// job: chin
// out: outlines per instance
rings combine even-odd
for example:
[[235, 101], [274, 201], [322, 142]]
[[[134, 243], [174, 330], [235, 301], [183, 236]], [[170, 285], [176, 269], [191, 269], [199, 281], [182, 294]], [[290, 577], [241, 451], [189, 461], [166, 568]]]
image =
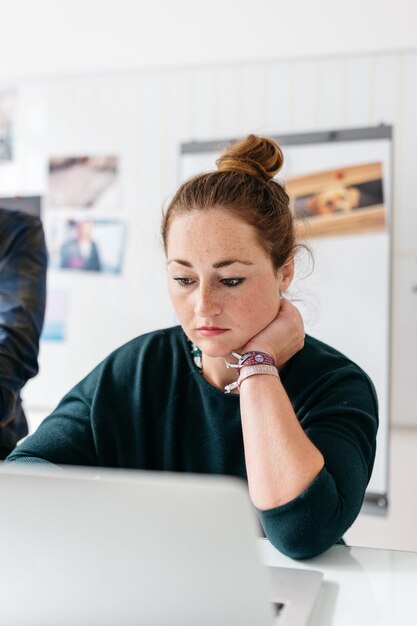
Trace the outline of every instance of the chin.
[[209, 357], [214, 358], [221, 357], [225, 357], [231, 354], [234, 349], [230, 350], [226, 347], [214, 342], [209, 342], [205, 340], [199, 340], [198, 342], [194, 342], [198, 347], [202, 353]]
[[241, 348], [248, 340], [244, 341], [240, 338], [235, 340], [231, 337], [222, 340], [219, 338], [202, 338], [198, 337], [196, 341], [192, 340], [195, 345], [207, 356], [212, 358], [216, 358], [220, 357], [227, 358], [231, 356], [232, 352], [239, 352]]

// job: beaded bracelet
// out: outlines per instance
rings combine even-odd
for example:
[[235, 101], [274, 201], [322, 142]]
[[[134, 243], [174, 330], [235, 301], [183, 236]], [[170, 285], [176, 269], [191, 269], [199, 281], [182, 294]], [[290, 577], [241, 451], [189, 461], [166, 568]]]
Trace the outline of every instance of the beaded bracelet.
[[230, 393], [233, 389], [240, 388], [241, 383], [247, 378], [251, 376], [256, 375], [263, 374], [272, 375], [279, 378], [279, 374], [277, 368], [274, 366], [262, 364], [256, 364], [258, 365], [245, 366], [240, 373], [238, 380], [224, 387], [226, 393]]
[[225, 392], [228, 393], [234, 389], [238, 388], [243, 380], [251, 375], [260, 374], [271, 374], [279, 377], [278, 372], [273, 357], [265, 352], [257, 351], [249, 351], [241, 355], [235, 352], [231, 353], [238, 359], [238, 363], [230, 363], [225, 360], [226, 367], [238, 369], [239, 373], [238, 380], [230, 384], [225, 386]]
[[273, 357], [269, 354], [264, 352], [256, 351], [250, 351], [245, 353], [240, 357], [239, 362], [239, 368], [254, 365], [264, 364], [265, 365], [276, 366]]
[[240, 370], [243, 366], [263, 364], [268, 365], [275, 366], [274, 360], [272, 356], [264, 352], [260, 351], [249, 351], [241, 355], [236, 352], [232, 352], [233, 356], [238, 359], [238, 363], [231, 363], [223, 359], [225, 362], [227, 368], [235, 368]]

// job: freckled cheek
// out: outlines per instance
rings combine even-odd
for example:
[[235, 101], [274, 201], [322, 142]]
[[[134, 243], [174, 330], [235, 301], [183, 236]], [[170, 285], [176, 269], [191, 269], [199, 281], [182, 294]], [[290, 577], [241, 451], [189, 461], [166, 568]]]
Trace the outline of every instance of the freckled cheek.
[[232, 317], [237, 321], [239, 321], [239, 325], [243, 327], [252, 327], [256, 322], [259, 313], [256, 300], [249, 295], [243, 297], [237, 298], [229, 304], [228, 310]]
[[270, 323], [277, 315], [279, 308], [279, 299], [271, 297], [271, 293], [258, 293], [241, 299], [236, 308], [236, 313], [237, 317], [241, 322], [241, 326], [253, 331], [258, 332]]

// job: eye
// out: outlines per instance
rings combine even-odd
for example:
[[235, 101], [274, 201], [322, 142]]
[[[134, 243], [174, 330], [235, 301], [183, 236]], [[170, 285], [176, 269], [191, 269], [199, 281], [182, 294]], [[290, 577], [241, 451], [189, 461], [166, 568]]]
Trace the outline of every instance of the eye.
[[245, 278], [233, 277], [235, 278], [226, 278], [221, 280], [222, 284], [226, 286], [227, 287], [236, 287], [242, 284], [245, 280]]
[[177, 282], [177, 284], [183, 287], [189, 286], [193, 284], [193, 279], [185, 277], [174, 277], [173, 280]]

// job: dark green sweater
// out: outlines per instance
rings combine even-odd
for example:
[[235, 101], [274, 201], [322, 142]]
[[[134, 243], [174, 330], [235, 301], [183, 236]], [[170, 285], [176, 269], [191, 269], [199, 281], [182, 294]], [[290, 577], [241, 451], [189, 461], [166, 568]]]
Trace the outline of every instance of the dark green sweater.
[[[7, 462], [49, 462], [60, 465], [67, 464], [232, 475], [246, 478], [246, 474], [238, 395], [227, 395], [211, 385], [202, 377], [193, 361], [189, 345], [181, 328], [177, 327], [150, 333], [134, 339], [111, 354], [66, 395], [51, 415], [8, 457]], [[374, 463], [377, 423], [377, 401], [372, 383], [360, 368], [329, 346], [307, 336], [304, 348], [288, 361], [280, 377], [303, 429], [325, 457], [325, 467], [309, 487], [298, 497], [286, 504], [270, 510], [257, 512], [267, 537], [276, 548], [294, 558], [306, 558], [322, 552], [340, 539], [359, 512]]]

